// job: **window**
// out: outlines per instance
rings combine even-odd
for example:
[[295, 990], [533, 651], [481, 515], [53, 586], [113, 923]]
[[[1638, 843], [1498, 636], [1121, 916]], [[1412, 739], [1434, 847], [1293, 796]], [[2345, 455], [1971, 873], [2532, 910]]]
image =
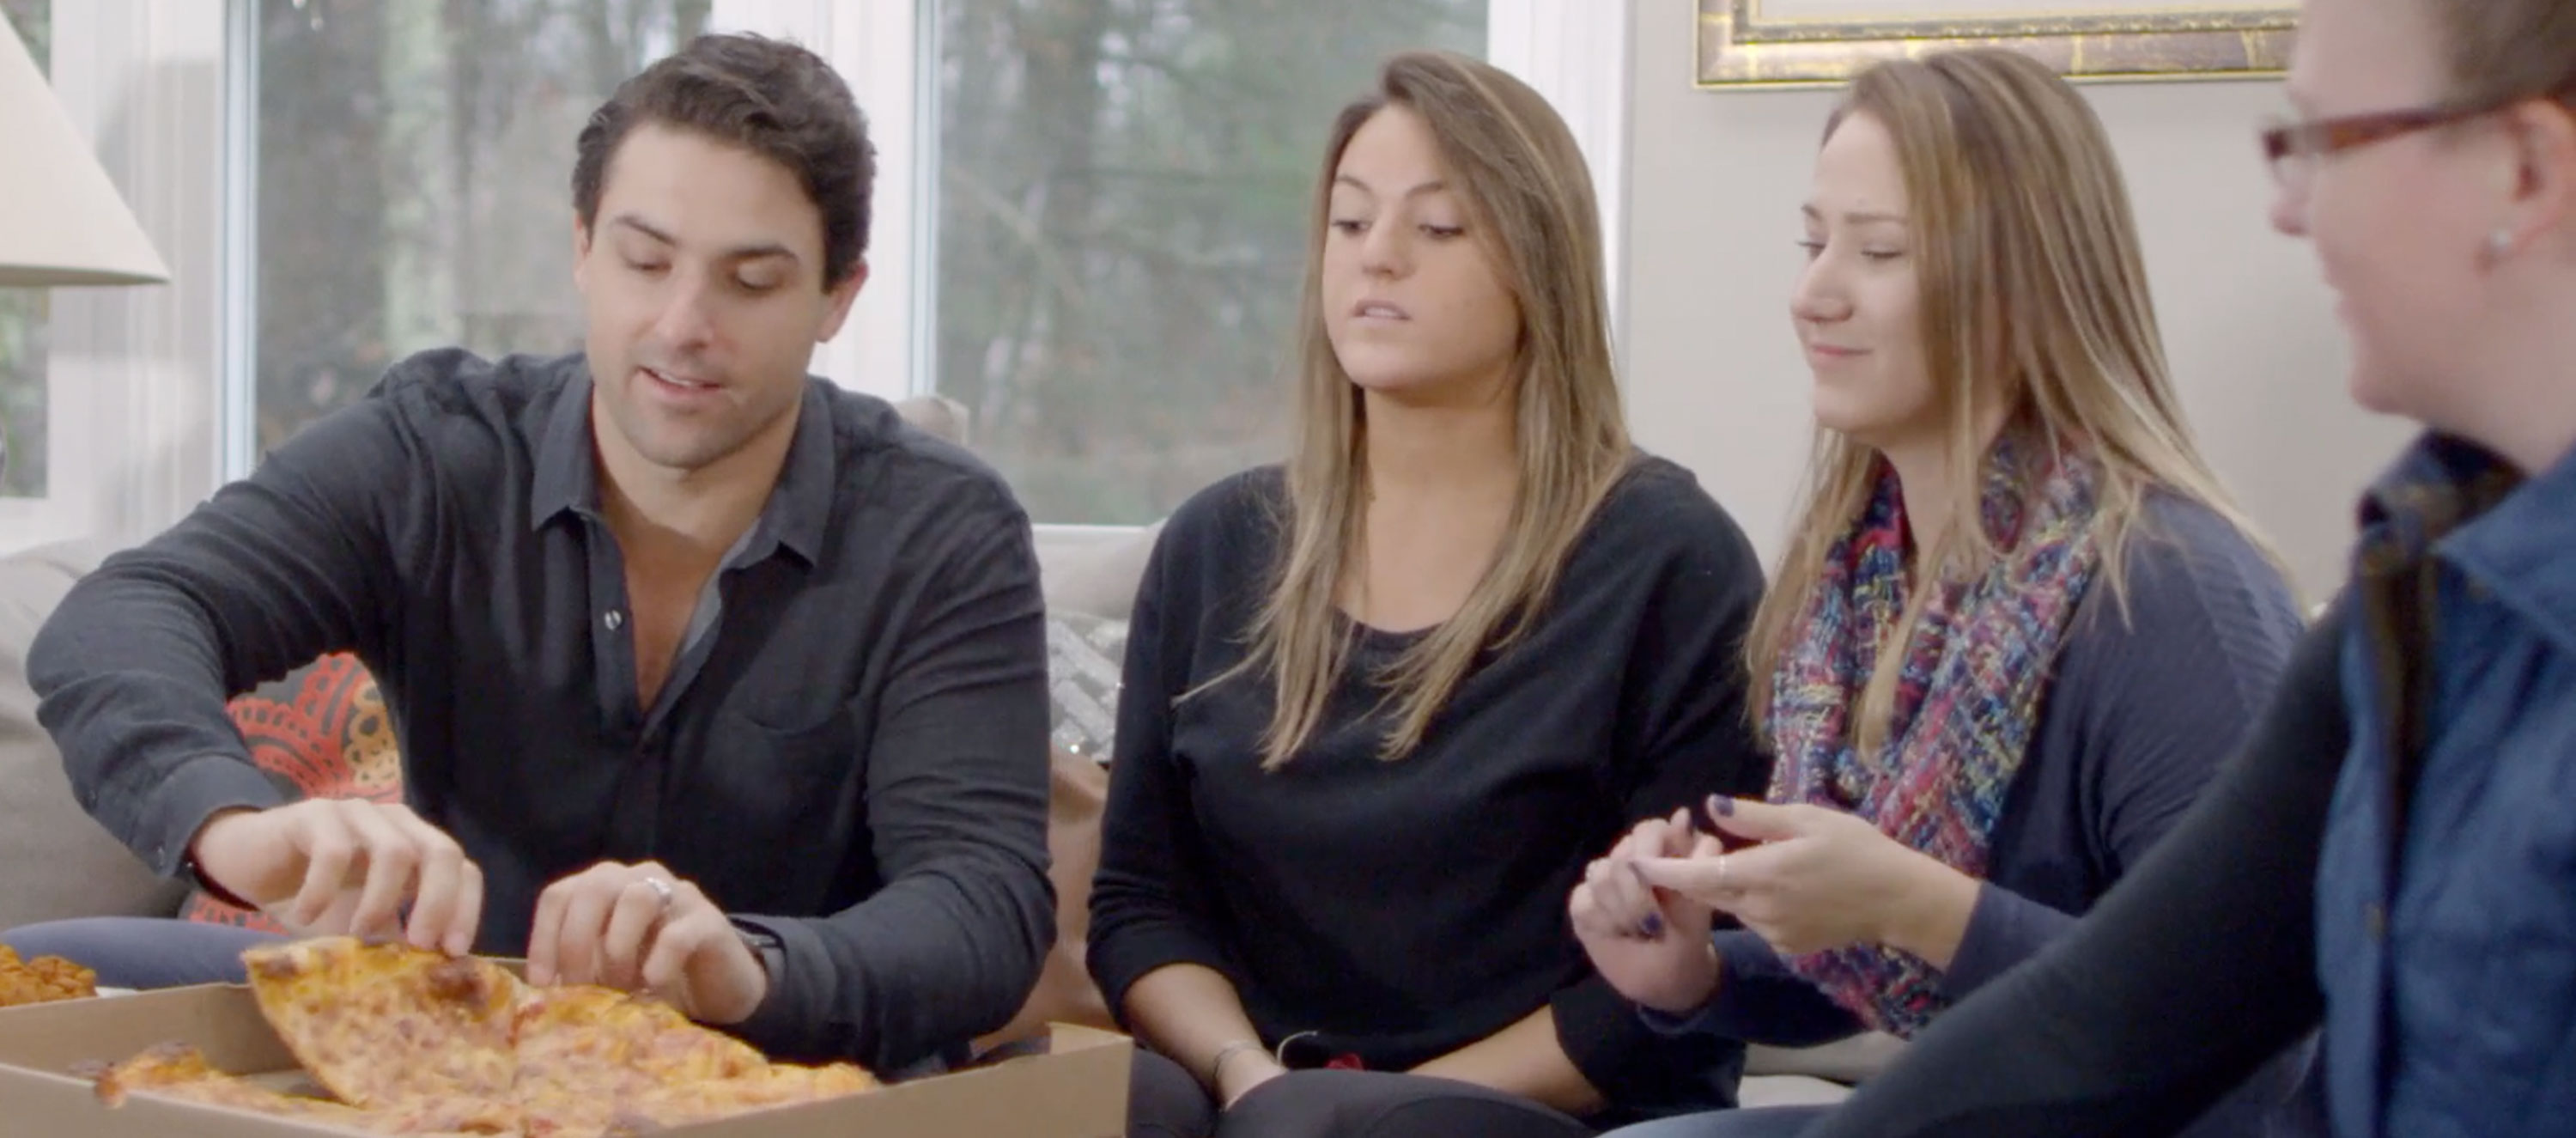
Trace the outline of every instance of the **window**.
[[[0, 498], [41, 498], [47, 495], [49, 290], [26, 288], [0, 288], [0, 444], [5, 444], [5, 458], [0, 460]], [[0, 17], [25, 44], [40, 70], [49, 68], [51, 32], [50, 0], [0, 0]]]
[[250, 0], [256, 4], [256, 226], [255, 449], [262, 454], [314, 419], [361, 396], [393, 361], [425, 348], [458, 344], [485, 355], [578, 350], [582, 321], [571, 274], [570, 176], [578, 130], [616, 84], [708, 26], [710, 0]]
[[1408, 47], [1443, 47], [1494, 58], [1558, 104], [1585, 147], [1614, 234], [1626, 86], [1627, 6], [1591, 0], [356, 0], [232, 0], [236, 186], [227, 215], [237, 273], [227, 309], [226, 475], [234, 476], [298, 428], [363, 393], [391, 362], [422, 348], [456, 343], [485, 354], [577, 349], [581, 315], [570, 277], [568, 177], [577, 127], [619, 81], [702, 30], [743, 29], [801, 40], [829, 57], [855, 89], [880, 152], [870, 282], [843, 333], [817, 353], [814, 369], [847, 386], [891, 397], [935, 390], [973, 409], [976, 443], [1042, 523], [1134, 524], [1155, 519], [1211, 480], [1283, 453], [1285, 373], [1301, 279], [1311, 181], [1336, 110], [1369, 87], [1384, 56]]
[[1487, 43], [1487, 0], [934, 0], [936, 141], [935, 254], [928, 272], [936, 390], [973, 409], [975, 449], [1003, 473], [1034, 518], [1047, 523], [1134, 524], [1158, 519], [1206, 483], [1285, 453], [1286, 370], [1304, 269], [1310, 192], [1335, 113], [1371, 86], [1383, 58], [1407, 47], [1440, 47], [1482, 55]]

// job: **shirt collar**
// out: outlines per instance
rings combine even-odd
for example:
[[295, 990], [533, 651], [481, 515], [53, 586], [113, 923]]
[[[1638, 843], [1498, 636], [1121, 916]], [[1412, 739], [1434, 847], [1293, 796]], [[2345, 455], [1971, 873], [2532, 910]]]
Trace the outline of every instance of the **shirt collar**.
[[[731, 563], [752, 564], [766, 557], [782, 545], [811, 565], [819, 559], [833, 508], [836, 455], [831, 399], [823, 382], [808, 377], [802, 394], [795, 434], [778, 478], [760, 517]], [[531, 528], [541, 528], [567, 513], [595, 518], [599, 494], [591, 421], [592, 383], [582, 356], [569, 357], [575, 372], [566, 379], [537, 439], [531, 498]]]
[[2422, 558], [2438, 541], [2487, 510], [2509, 493], [2520, 480], [2512, 468], [2491, 452], [2455, 437], [2428, 432], [2407, 448], [2365, 494], [2360, 508], [2360, 572], [2374, 575], [2397, 571]]
[[2576, 546], [2576, 454], [2571, 454], [2529, 477], [2437, 545], [2437, 552], [2501, 603], [2551, 636], [2567, 651], [2576, 652], [2576, 563], [2567, 556]]
[[2452, 565], [2472, 583], [2571, 651], [2576, 651], [2576, 565], [2565, 560], [2565, 551], [2576, 546], [2576, 453], [2527, 478], [2494, 453], [2455, 437], [2427, 433], [2408, 449], [2364, 498], [2358, 572], [2369, 575], [2391, 575], [2431, 553]]
[[567, 356], [570, 373], [559, 386], [557, 400], [542, 424], [536, 444], [531, 499], [531, 529], [542, 528], [567, 512], [591, 515], [598, 499], [593, 444], [588, 428], [592, 386], [584, 356]]
[[837, 451], [831, 392], [828, 382], [808, 377], [800, 406], [796, 433], [782, 467], [780, 480], [764, 510], [761, 528], [771, 531], [778, 541], [811, 565], [820, 559], [832, 515], [838, 478], [836, 472]]

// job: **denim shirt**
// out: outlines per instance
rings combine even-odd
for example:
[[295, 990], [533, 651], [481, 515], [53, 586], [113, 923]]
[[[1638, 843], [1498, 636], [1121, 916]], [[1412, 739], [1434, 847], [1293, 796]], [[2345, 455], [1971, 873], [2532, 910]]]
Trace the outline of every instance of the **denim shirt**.
[[2353, 582], [2361, 612], [2345, 645], [2343, 674], [2353, 739], [2332, 806], [2317, 876], [2318, 977], [2326, 997], [2325, 1084], [2335, 1130], [2343, 1138], [2565, 1134], [2576, 1121], [2576, 555], [2576, 456], [2522, 481], [2498, 458], [2457, 440], [2429, 435], [2408, 451], [2365, 499]]

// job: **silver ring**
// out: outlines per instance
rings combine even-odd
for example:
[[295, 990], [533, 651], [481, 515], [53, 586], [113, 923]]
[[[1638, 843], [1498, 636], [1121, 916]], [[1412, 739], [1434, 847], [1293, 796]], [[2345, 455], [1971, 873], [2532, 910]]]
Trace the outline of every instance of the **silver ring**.
[[1716, 859], [1715, 873], [1717, 886], [1723, 888], [1727, 885], [1727, 868], [1726, 853], [1720, 852]]
[[660, 909], [666, 911], [672, 906], [675, 895], [674, 885], [659, 877], [646, 877], [641, 879], [641, 883], [653, 890], [657, 896]]

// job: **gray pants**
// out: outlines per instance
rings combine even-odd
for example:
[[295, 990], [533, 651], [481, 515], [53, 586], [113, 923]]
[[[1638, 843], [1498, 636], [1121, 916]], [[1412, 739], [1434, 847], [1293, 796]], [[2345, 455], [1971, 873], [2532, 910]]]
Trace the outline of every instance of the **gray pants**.
[[242, 983], [247, 978], [240, 954], [246, 949], [284, 939], [273, 933], [230, 926], [161, 918], [103, 917], [64, 920], [30, 925], [0, 933], [0, 942], [9, 945], [23, 958], [47, 955], [63, 957], [93, 970], [101, 987], [148, 989], [211, 983]]
[[1663, 1119], [1622, 1128], [1611, 1132], [1604, 1138], [1795, 1138], [1810, 1122], [1822, 1118], [1833, 1109], [1829, 1105], [1762, 1107], [1709, 1112]]
[[1386, 1072], [1314, 1070], [1294, 1071], [1250, 1092], [1233, 1110], [1221, 1113], [1194, 1077], [1170, 1059], [1139, 1046], [1131, 1072], [1129, 1138], [1482, 1138], [1587, 1138], [1593, 1132], [1577, 1120], [1532, 1101], [1462, 1082]]

